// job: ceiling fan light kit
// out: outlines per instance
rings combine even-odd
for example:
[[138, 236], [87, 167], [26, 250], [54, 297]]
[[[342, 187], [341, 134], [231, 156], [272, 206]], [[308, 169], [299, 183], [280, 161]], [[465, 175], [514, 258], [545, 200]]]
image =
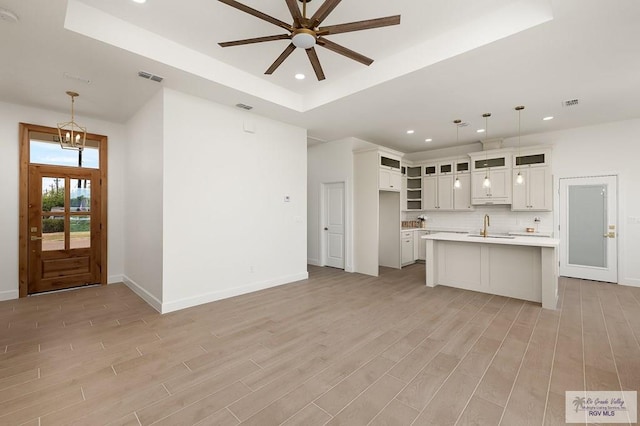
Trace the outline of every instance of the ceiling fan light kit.
[[368, 66], [373, 63], [373, 59], [326, 39], [325, 36], [336, 34], [351, 32], [400, 24], [400, 15], [391, 16], [380, 18], [322, 27], [320, 25], [342, 0], [325, 0], [309, 19], [306, 15], [306, 5], [312, 0], [298, 0], [302, 5], [302, 11], [295, 0], [285, 0], [293, 21], [291, 25], [287, 23], [234, 0], [218, 0], [223, 3], [275, 25], [289, 32], [289, 34], [282, 34], [218, 43], [222, 47], [229, 47], [280, 40], [291, 40], [289, 45], [264, 73], [270, 75], [298, 48], [304, 49], [314, 70], [318, 81], [324, 80], [325, 76], [314, 47], [318, 45], [339, 54]]

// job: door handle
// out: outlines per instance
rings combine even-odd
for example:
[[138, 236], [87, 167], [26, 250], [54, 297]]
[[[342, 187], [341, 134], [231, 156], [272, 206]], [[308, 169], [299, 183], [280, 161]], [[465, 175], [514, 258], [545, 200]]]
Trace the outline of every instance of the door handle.
[[328, 227], [324, 227], [324, 230], [327, 231], [328, 231]]
[[42, 240], [42, 237], [35, 236], [31, 236], [30, 239], [32, 241]]

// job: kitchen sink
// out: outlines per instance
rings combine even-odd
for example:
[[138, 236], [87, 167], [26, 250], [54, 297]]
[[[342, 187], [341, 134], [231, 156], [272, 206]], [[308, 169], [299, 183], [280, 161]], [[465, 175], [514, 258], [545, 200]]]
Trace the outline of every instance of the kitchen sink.
[[485, 238], [496, 238], [509, 239], [513, 239], [516, 237], [511, 235], [505, 234], [489, 234], [485, 237], [483, 235], [479, 234], [468, 234], [469, 237]]

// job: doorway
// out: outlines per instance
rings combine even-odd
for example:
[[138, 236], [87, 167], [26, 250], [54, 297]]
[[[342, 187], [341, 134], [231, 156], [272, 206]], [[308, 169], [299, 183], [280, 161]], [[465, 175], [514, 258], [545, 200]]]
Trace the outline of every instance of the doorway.
[[19, 257], [20, 297], [43, 292], [94, 284], [107, 284], [107, 239], [106, 194], [107, 140], [106, 136], [87, 134], [86, 147], [82, 151], [62, 149], [57, 139], [58, 135], [57, 129], [20, 123], [20, 218]]
[[566, 178], [560, 179], [560, 235], [561, 239], [560, 262], [560, 275], [569, 277], [616, 283], [618, 279], [617, 272], [618, 265], [617, 256], [617, 176], [598, 176], [596, 177]]
[[345, 269], [345, 186], [344, 182], [323, 184], [323, 234], [322, 238], [323, 248], [322, 253], [323, 261], [323, 265], [341, 269]]

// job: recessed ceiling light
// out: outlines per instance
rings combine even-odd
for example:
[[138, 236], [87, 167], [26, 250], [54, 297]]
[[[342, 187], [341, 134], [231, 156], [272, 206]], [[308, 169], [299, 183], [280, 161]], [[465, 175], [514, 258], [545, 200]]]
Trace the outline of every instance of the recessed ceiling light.
[[477, 133], [484, 133], [485, 131], [485, 129], [479, 129], [478, 128]]
[[409, 134], [413, 134], [416, 132], [413, 130], [407, 130], [406, 133]]
[[305, 75], [301, 73], [297, 73], [296, 75], [295, 73], [295, 78], [298, 80], [302, 80], [306, 78], [306, 76]]
[[555, 118], [552, 116], [546, 116], [548, 117], [544, 117], [543, 120], [546, 121], [552, 120]]
[[432, 138], [428, 138], [424, 140], [426, 141], [424, 142], [428, 142], [426, 143], [431, 142], [434, 140]]
[[142, 4], [146, 2], [146, 0], [132, 0], [136, 3]]

